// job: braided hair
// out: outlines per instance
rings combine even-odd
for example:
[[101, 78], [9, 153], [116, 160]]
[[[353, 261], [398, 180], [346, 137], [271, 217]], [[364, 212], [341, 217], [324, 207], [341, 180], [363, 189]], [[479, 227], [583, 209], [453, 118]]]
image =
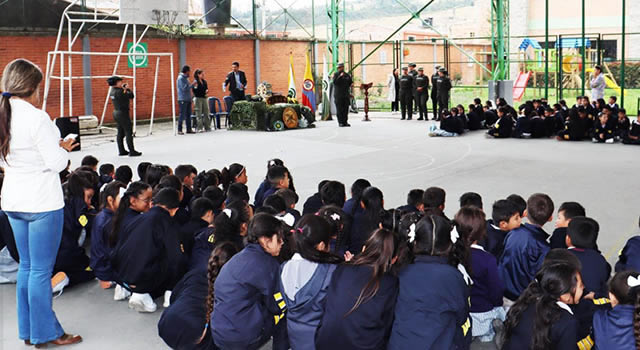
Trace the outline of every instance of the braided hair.
[[208, 262], [208, 270], [207, 274], [208, 278], [208, 294], [206, 300], [206, 318], [207, 322], [210, 322], [211, 316], [214, 306], [214, 284], [217, 277], [218, 276], [223, 265], [229, 261], [233, 255], [235, 255], [238, 251], [237, 247], [232, 242], [224, 242], [219, 245], [213, 250]]

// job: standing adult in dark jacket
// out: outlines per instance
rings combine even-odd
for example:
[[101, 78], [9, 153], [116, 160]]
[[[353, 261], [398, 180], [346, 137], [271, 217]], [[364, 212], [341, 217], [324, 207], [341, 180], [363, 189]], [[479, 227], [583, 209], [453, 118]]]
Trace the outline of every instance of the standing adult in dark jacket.
[[412, 104], [413, 102], [413, 92], [414, 80], [411, 74], [409, 74], [407, 67], [402, 67], [402, 75], [400, 78], [400, 93], [401, 115], [401, 120], [412, 120], [413, 110]]
[[429, 97], [429, 77], [424, 74], [424, 70], [421, 66], [418, 70], [418, 73], [415, 78], [416, 94], [416, 103], [418, 104], [419, 116], [418, 120], [428, 120], [427, 105], [427, 101]]
[[438, 111], [440, 113], [444, 110], [448, 109], [449, 99], [449, 95], [451, 88], [451, 81], [448, 75], [447, 70], [443, 67], [441, 67], [438, 72], [439, 77], [436, 82], [437, 88], [437, 96], [439, 108]]
[[344, 63], [338, 63], [337, 70], [332, 79], [334, 87], [334, 98], [337, 111], [337, 116], [340, 127], [349, 127], [348, 116], [350, 97], [350, 87], [352, 86], [353, 82], [352, 78], [349, 73], [344, 71]]
[[178, 132], [179, 136], [183, 134], [182, 129], [182, 122], [185, 121], [187, 132], [187, 134], [194, 134], [191, 125], [192, 97], [192, 88], [197, 84], [189, 82], [190, 67], [186, 65], [183, 66], [176, 83], [177, 88], [179, 109]]
[[416, 81], [416, 77], [418, 76], [418, 72], [416, 69], [416, 64], [414, 63], [409, 63], [409, 76], [410, 74], [413, 79], [412, 96], [412, 105], [413, 107], [412, 112], [417, 114], [418, 110], [418, 103]]
[[208, 86], [207, 82], [204, 78], [204, 71], [197, 69], [194, 73], [194, 80], [195, 84], [193, 88], [195, 113], [197, 120], [197, 130], [211, 131], [211, 121], [209, 115], [209, 111], [208, 102], [206, 97], [208, 92]]
[[[133, 92], [123, 82], [123, 78], [116, 76], [114, 76], [106, 80], [111, 88], [110, 98], [112, 101], [114, 109], [113, 114], [114, 119], [117, 123], [117, 134], [116, 139], [120, 157], [128, 155], [133, 157], [142, 155], [141, 153], [136, 151], [134, 147], [132, 125], [129, 113], [130, 100], [134, 98]], [[124, 147], [123, 141], [126, 137], [128, 152]]]
[[436, 64], [434, 73], [431, 77], [431, 86], [432, 88], [431, 92], [431, 96], [433, 111], [433, 120], [438, 120], [440, 117], [438, 111], [438, 101], [437, 96], [438, 98], [437, 87], [437, 81], [439, 77], [438, 70], [439, 72], [440, 66]]
[[229, 88], [230, 96], [232, 96], [235, 101], [245, 100], [245, 90], [247, 83], [246, 76], [244, 72], [239, 70], [239, 62], [232, 62], [232, 71], [228, 73], [228, 74], [223, 84], [223, 90], [227, 87]]

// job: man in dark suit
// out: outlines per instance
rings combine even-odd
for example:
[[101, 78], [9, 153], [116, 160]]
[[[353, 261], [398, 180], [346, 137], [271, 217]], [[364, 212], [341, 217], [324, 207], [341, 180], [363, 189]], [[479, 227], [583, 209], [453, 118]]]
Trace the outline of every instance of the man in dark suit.
[[439, 120], [438, 105], [437, 81], [439, 77], [438, 70], [439, 72], [440, 66], [436, 64], [434, 73], [431, 77], [431, 85], [432, 89], [431, 91], [431, 95], [433, 110], [433, 120]]
[[223, 90], [229, 87], [230, 96], [232, 96], [234, 101], [245, 100], [245, 88], [247, 84], [247, 80], [244, 72], [239, 70], [239, 62], [232, 62], [232, 70], [227, 76], [223, 84]]
[[337, 111], [337, 116], [340, 127], [349, 127], [348, 116], [350, 97], [350, 88], [353, 83], [351, 76], [346, 72], [344, 70], [344, 63], [338, 63], [337, 70], [333, 77], [334, 93], [334, 98]]

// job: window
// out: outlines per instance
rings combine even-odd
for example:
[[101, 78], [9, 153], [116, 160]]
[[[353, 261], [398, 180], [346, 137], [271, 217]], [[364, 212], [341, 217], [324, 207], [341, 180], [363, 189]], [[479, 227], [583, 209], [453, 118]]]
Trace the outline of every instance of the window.
[[383, 50], [379, 51], [379, 63], [382, 64], [386, 64], [387, 62], [387, 52]]
[[416, 41], [416, 37], [413, 35], [408, 35], [407, 38], [408, 41]]

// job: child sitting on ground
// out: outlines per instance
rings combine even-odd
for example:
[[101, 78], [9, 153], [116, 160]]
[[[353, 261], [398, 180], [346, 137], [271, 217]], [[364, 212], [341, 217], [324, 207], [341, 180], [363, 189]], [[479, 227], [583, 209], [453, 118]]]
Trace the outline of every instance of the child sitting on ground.
[[287, 167], [275, 165], [277, 166], [270, 167], [267, 174], [267, 178], [269, 183], [269, 187], [262, 193], [262, 198], [259, 200], [256, 196], [255, 200], [254, 205], [256, 209], [262, 207], [264, 199], [273, 194], [279, 189], [284, 188], [289, 188], [289, 179]]
[[452, 109], [453, 112], [455, 110], [456, 115], [452, 115], [449, 111], [442, 111], [442, 119], [440, 123], [440, 128], [437, 128], [434, 124], [430, 126], [429, 135], [431, 137], [437, 136], [448, 137], [453, 137], [461, 135], [464, 131], [463, 123], [461, 121], [457, 116], [457, 109]]
[[623, 249], [620, 251], [618, 261], [615, 266], [615, 271], [618, 272], [628, 270], [640, 271], [640, 235], [637, 235], [630, 238], [626, 243]]
[[499, 263], [500, 276], [505, 283], [505, 296], [510, 300], [515, 301], [534, 278], [541, 265], [544, 258], [550, 247], [547, 242], [548, 234], [542, 229], [543, 225], [552, 220], [554, 208], [553, 202], [549, 196], [545, 194], [538, 193], [530, 196], [527, 202], [526, 216], [529, 222], [509, 233], [506, 238], [504, 251]]
[[616, 141], [620, 141], [625, 139], [628, 135], [631, 124], [629, 119], [626, 114], [626, 109], [619, 109], [616, 115], [617, 117], [617, 121], [615, 129]]
[[519, 210], [514, 202], [506, 199], [495, 201], [492, 208], [492, 218], [487, 221], [487, 234], [485, 238], [483, 238], [480, 244], [482, 246], [497, 259], [501, 258], [504, 248], [504, 243], [506, 236], [509, 232], [518, 228], [521, 226], [522, 219]]
[[614, 139], [615, 135], [610, 123], [609, 122], [609, 112], [607, 108], [599, 115], [599, 122], [595, 123], [593, 130], [592, 137], [592, 141], [595, 143], [614, 143]]
[[640, 116], [634, 120], [632, 124], [631, 122], [631, 127], [627, 135], [623, 140], [624, 145], [625, 144], [640, 145]]
[[566, 244], [570, 252], [577, 256], [581, 263], [582, 267], [582, 274], [586, 295], [593, 293], [595, 298], [602, 298], [607, 296], [607, 285], [611, 272], [611, 267], [604, 257], [595, 248], [598, 235], [599, 227], [598, 223], [593, 219], [585, 217], [575, 217], [571, 221], [568, 227], [566, 239]]
[[551, 249], [560, 248], [567, 248], [565, 240], [566, 238], [567, 228], [574, 217], [583, 216], [587, 216], [584, 207], [576, 202], [563, 202], [558, 210], [558, 215], [555, 224], [555, 228], [550, 239], [550, 245]]
[[487, 135], [497, 138], [510, 138], [512, 135], [514, 123], [512, 116], [508, 112], [508, 110], [504, 107], [499, 107], [497, 114], [499, 119], [495, 123], [488, 131]]
[[405, 213], [414, 212], [422, 212], [424, 209], [424, 204], [423, 200], [424, 190], [418, 189], [413, 189], [408, 193], [407, 198], [407, 204], [397, 209]]

